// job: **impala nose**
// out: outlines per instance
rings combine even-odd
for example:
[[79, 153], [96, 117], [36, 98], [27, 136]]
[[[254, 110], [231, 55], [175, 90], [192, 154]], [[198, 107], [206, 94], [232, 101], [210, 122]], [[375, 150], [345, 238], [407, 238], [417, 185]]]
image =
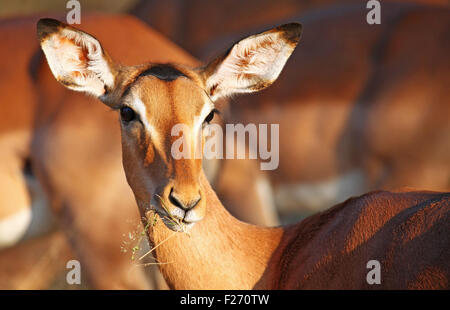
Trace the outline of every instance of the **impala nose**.
[[180, 195], [172, 188], [169, 195], [169, 201], [175, 206], [187, 211], [193, 208], [200, 202], [201, 198], [200, 193], [197, 194], [193, 196], [189, 195], [184, 197]]

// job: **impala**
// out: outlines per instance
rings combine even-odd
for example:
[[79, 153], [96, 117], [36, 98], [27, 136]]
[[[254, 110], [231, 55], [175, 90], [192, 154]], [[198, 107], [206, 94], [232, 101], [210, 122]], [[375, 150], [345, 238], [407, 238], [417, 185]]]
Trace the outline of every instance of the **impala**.
[[123, 163], [127, 180], [134, 194], [156, 257], [161, 264], [160, 269], [170, 287], [178, 289], [209, 288], [370, 288], [366, 280], [366, 263], [375, 259], [381, 261], [382, 277], [381, 288], [449, 288], [449, 194], [432, 192], [375, 192], [354, 198], [292, 226], [275, 228], [264, 228], [240, 222], [227, 212], [211, 188], [203, 172], [200, 158], [174, 160], [170, 155], [170, 148], [175, 138], [170, 135], [172, 126], [181, 122], [190, 128], [190, 144], [205, 143], [194, 138], [207, 123], [194, 123], [193, 119], [211, 120], [214, 109], [214, 101], [221, 97], [237, 93], [254, 92], [267, 87], [275, 81], [300, 38], [301, 26], [296, 23], [287, 24], [242, 40], [206, 66], [195, 68], [177, 64], [146, 63], [134, 66], [122, 66], [112, 61], [97, 39], [86, 33], [52, 19], [41, 19], [37, 25], [40, 42], [54, 77], [68, 88], [95, 96], [112, 108], [120, 111]]

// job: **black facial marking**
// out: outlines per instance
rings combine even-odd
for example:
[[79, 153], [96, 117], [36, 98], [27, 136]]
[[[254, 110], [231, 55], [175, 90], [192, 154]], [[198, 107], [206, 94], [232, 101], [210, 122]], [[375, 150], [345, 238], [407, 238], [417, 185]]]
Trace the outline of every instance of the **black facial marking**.
[[182, 76], [190, 78], [170, 64], [157, 64], [141, 72], [125, 89], [121, 97], [127, 96], [132, 86], [140, 77], [152, 75], [163, 81], [173, 81]]
[[139, 76], [138, 77], [151, 75], [165, 81], [172, 81], [177, 79], [177, 78], [182, 76], [187, 77], [186, 75], [174, 67], [168, 64], [157, 64], [159, 65], [155, 65], [139, 74]]

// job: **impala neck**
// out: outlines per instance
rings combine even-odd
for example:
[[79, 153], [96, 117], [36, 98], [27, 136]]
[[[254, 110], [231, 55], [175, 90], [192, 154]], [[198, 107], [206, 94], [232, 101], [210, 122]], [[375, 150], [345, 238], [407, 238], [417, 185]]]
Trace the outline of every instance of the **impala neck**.
[[[153, 226], [149, 224], [148, 235], [153, 247], [158, 246], [154, 252], [157, 260], [160, 264], [160, 269], [169, 286], [174, 289], [249, 289], [261, 286], [263, 275], [270, 258], [277, 247], [283, 233], [282, 228], [263, 228], [243, 223], [231, 216], [225, 209], [210, 186], [203, 172], [200, 178], [207, 203], [207, 213], [204, 219], [199, 222], [188, 233], [175, 233], [167, 228], [159, 218]], [[145, 214], [150, 222], [154, 216], [151, 211]]]

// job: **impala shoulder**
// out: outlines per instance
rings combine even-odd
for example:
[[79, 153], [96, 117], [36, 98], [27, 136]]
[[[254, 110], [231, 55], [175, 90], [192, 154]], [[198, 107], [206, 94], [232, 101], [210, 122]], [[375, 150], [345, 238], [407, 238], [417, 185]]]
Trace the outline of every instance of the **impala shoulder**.
[[423, 208], [436, 202], [444, 202], [449, 200], [450, 193], [446, 192], [424, 191], [418, 191], [411, 188], [402, 188], [395, 191], [376, 191], [370, 192], [358, 197], [351, 198], [345, 202], [349, 207], [355, 211], [368, 212], [375, 213], [379, 212], [383, 213], [387, 210], [398, 211], [414, 207]]
[[[284, 240], [287, 252], [297, 253], [298, 249], [311, 246], [316, 249], [318, 244], [323, 245], [327, 244], [331, 247], [339, 244], [339, 248], [344, 248], [346, 252], [350, 252], [373, 237], [383, 229], [387, 230], [410, 223], [420, 221], [420, 217], [427, 216], [433, 216], [437, 218], [443, 214], [450, 214], [450, 193], [403, 190], [399, 192], [379, 191], [373, 191], [360, 196], [350, 198], [343, 202], [327, 210], [309, 217], [297, 224], [287, 228]], [[330, 243], [330, 234], [333, 238], [334, 245]]]
[[402, 233], [397, 228], [402, 226], [404, 231], [409, 230], [411, 225], [419, 227], [423, 221], [423, 217], [438, 218], [438, 214], [449, 213], [449, 193], [403, 190], [398, 192], [381, 191], [371, 192], [361, 196], [347, 200], [344, 204], [345, 206], [342, 217], [346, 218], [345, 222], [345, 226], [340, 229], [341, 237], [345, 240], [343, 247], [345, 252], [349, 253], [381, 234], [388, 234], [382, 238], [386, 242], [393, 238], [402, 238]]
[[290, 287], [294, 288], [313, 286], [321, 281], [316, 272], [341, 265], [362, 251], [369, 254], [374, 248], [396, 244], [402, 244], [422, 236], [427, 236], [431, 229], [446, 229], [441, 225], [434, 225], [443, 222], [450, 222], [450, 193], [407, 191], [396, 192], [380, 191], [374, 191], [357, 197], [353, 197], [325, 211], [309, 217], [299, 223], [286, 228], [279, 247], [272, 260], [273, 264], [271, 271], [276, 275], [275, 288]]

